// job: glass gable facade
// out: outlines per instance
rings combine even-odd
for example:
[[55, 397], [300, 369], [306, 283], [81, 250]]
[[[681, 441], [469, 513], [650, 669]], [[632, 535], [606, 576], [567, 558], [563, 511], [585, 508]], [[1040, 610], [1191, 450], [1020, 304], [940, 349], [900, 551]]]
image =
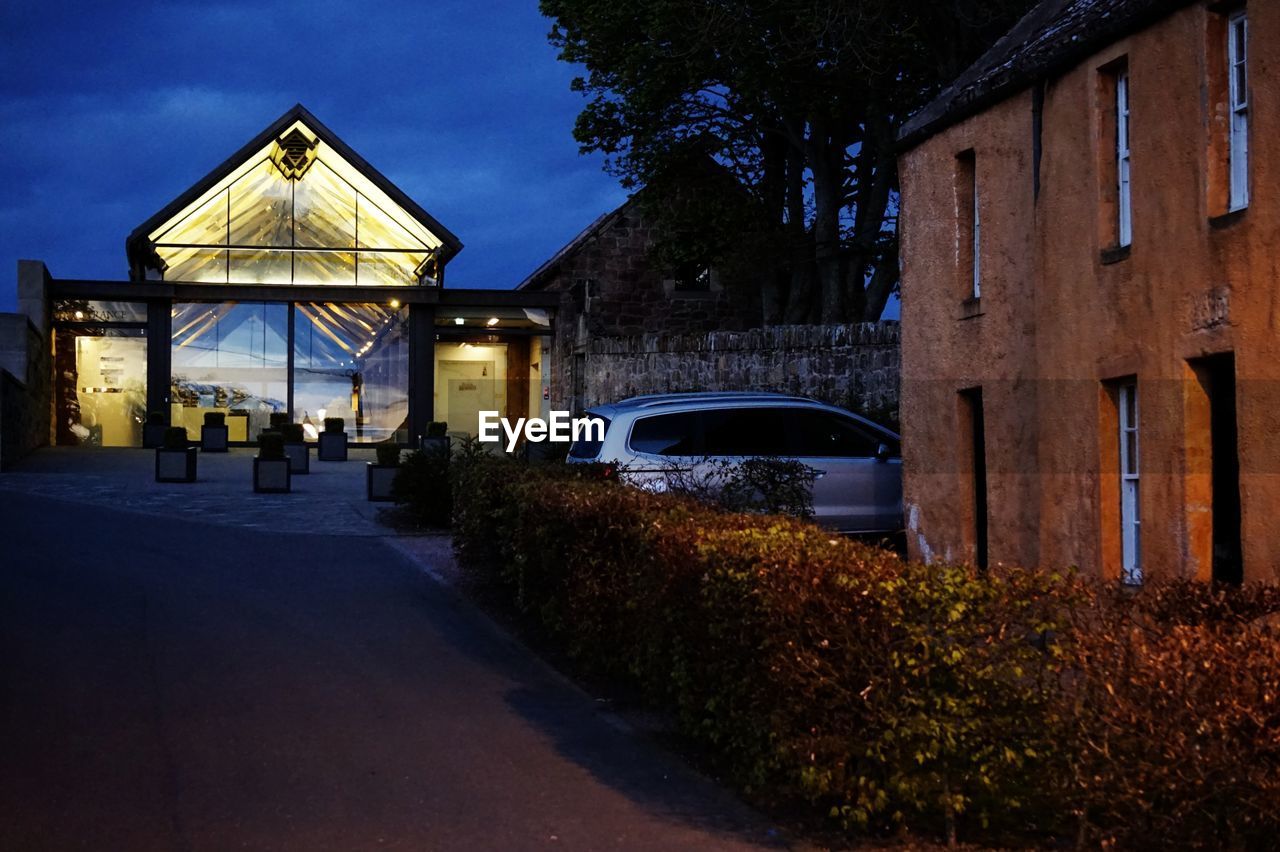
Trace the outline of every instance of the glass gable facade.
[[374, 286], [436, 284], [442, 241], [299, 121], [287, 131], [227, 175], [191, 204], [148, 234], [164, 280], [201, 283]]
[[199, 441], [206, 415], [221, 414], [231, 444], [252, 445], [278, 414], [301, 426], [308, 440], [316, 440], [326, 418], [340, 418], [352, 444], [387, 442], [410, 446], [440, 420], [455, 437], [475, 434], [481, 409], [518, 417], [544, 411], [549, 404], [549, 378], [544, 367], [556, 294], [515, 294], [489, 290], [444, 290], [443, 269], [463, 244], [303, 109], [296, 105], [216, 170], [133, 231], [126, 241], [130, 281], [49, 281], [54, 334], [56, 443], [138, 447], [149, 424], [183, 427], [191, 441]]

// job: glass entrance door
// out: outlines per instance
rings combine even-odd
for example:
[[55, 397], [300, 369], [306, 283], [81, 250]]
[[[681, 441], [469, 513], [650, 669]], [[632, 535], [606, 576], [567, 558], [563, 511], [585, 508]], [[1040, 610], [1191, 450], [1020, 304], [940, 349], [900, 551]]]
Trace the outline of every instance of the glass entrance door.
[[56, 442], [60, 445], [82, 445], [116, 447], [141, 447], [142, 427], [146, 417], [147, 342], [143, 328], [56, 328], [55, 333], [55, 355], [56, 375], [55, 392]]

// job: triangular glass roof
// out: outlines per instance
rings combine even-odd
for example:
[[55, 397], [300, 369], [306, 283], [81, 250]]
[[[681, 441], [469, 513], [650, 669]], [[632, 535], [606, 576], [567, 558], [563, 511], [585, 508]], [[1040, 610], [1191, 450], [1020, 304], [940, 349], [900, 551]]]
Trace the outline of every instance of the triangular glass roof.
[[387, 285], [439, 284], [444, 264], [462, 247], [459, 241], [298, 105], [202, 181], [139, 228], [128, 240], [132, 276], [174, 281], [231, 284]]

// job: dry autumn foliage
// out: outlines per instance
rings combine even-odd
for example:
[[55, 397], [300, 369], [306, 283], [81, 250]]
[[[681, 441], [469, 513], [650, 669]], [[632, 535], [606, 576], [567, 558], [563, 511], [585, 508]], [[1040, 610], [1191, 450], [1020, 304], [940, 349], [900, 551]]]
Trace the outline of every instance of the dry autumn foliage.
[[793, 518], [725, 513], [676, 496], [651, 494], [601, 480], [592, 469], [540, 468], [477, 458], [456, 472], [454, 539], [464, 568], [507, 590], [511, 600], [554, 635], [583, 670], [632, 684], [708, 751], [720, 771], [759, 802], [806, 811], [853, 834], [909, 830], [957, 839], [1014, 844], [1077, 843], [1089, 848], [1273, 848], [1280, 824], [1280, 633], [1266, 622], [1280, 610], [1280, 596], [1270, 586], [1231, 590], [1184, 582], [1157, 583], [1136, 594], [1054, 572], [906, 563], [894, 554], [838, 537]]

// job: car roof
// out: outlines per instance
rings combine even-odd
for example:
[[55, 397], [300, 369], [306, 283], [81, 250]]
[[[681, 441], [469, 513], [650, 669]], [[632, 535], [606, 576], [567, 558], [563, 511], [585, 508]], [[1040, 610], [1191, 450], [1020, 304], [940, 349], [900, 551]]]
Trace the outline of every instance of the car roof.
[[854, 417], [897, 439], [897, 433], [863, 416], [812, 398], [797, 395], [773, 392], [757, 392], [725, 391], [721, 392], [655, 394], [635, 396], [615, 403], [592, 407], [587, 413], [611, 419], [621, 414], [657, 411], [665, 409], [683, 409], [692, 410], [734, 407], [757, 404], [779, 404], [818, 408], [837, 412]]

